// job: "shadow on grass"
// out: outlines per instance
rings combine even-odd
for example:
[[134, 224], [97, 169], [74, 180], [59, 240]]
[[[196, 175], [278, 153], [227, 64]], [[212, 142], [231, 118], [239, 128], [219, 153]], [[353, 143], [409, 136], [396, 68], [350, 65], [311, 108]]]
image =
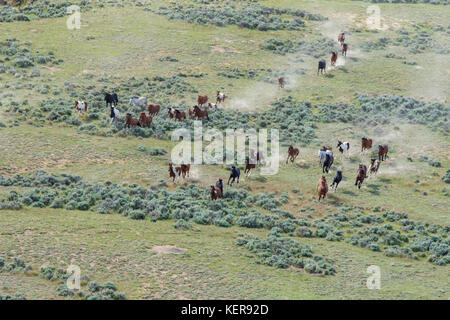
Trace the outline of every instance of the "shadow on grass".
[[368, 191], [372, 194], [377, 195], [381, 194], [380, 193], [379, 190], [380, 186], [375, 184], [367, 184]]

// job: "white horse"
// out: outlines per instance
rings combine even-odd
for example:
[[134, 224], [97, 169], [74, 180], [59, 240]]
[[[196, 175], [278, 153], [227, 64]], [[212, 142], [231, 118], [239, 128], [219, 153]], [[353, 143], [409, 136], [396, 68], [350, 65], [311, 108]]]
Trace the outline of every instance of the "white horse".
[[110, 126], [113, 122], [113, 121], [117, 120], [120, 114], [119, 110], [117, 108], [113, 107], [111, 107], [110, 122]]
[[329, 154], [333, 157], [333, 154], [331, 150], [326, 149], [326, 147], [322, 147], [318, 152], [319, 162], [320, 167], [322, 167], [324, 162], [326, 159], [326, 155]]
[[347, 151], [347, 155], [349, 155], [349, 150], [350, 146], [349, 142], [345, 141], [346, 142], [342, 142], [338, 140], [338, 144], [337, 146], [339, 151], [343, 154], [344, 154], [344, 151]]
[[208, 103], [208, 107], [212, 109], [214, 112], [217, 108], [217, 104], [215, 103]]
[[145, 97], [140, 97], [134, 96], [130, 98], [129, 103], [131, 105], [138, 106], [142, 106], [146, 107], [147, 105], [147, 98]]

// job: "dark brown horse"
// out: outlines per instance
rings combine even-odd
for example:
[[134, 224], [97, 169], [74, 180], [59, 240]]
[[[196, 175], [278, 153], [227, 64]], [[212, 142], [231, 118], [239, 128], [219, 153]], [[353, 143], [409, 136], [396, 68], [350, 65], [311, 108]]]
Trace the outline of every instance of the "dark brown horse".
[[250, 163], [249, 159], [247, 158], [246, 157], [245, 164], [245, 168], [244, 173], [248, 175], [246, 176], [249, 177], [251, 173], [251, 170], [255, 168], [256, 166], [256, 164], [254, 163]]
[[328, 191], [328, 187], [327, 182], [325, 176], [322, 176], [319, 180], [317, 190], [318, 190], [319, 200], [319, 202], [322, 196], [323, 200], [325, 198]]
[[140, 124], [138, 120], [129, 113], [127, 113], [125, 117], [125, 128], [136, 127], [138, 124], [140, 127]]
[[360, 164], [359, 164], [357, 172], [357, 178], [356, 176], [355, 186], [358, 186], [359, 190], [360, 189], [363, 182], [366, 177], [367, 179], [367, 169], [366, 165]]
[[181, 119], [186, 119], [186, 115], [184, 111], [176, 109], [175, 110], [175, 119], [179, 121], [181, 121]]
[[364, 137], [362, 137], [361, 144], [361, 152], [363, 152], [365, 150], [371, 149], [372, 147], [372, 139]]
[[209, 120], [208, 112], [207, 109], [203, 109], [203, 110], [198, 107], [199, 106], [194, 106], [194, 111], [193, 109], [194, 115], [197, 119], [202, 118], [207, 118], [205, 119]]
[[181, 164], [181, 169], [182, 177], [185, 178], [186, 176], [189, 177], [190, 169], [190, 164]]
[[285, 82], [285, 81], [284, 77], [279, 77], [278, 79], [278, 83], [280, 88], [284, 88]]
[[346, 57], [346, 55], [348, 48], [348, 44], [346, 43], [342, 43], [341, 48], [342, 46], [342, 56]]
[[388, 146], [386, 145], [379, 145], [378, 148], [378, 152], [379, 160], [383, 161], [388, 157], [387, 152], [388, 154]]
[[148, 104], [148, 111], [151, 116], [154, 116], [159, 113], [160, 109], [160, 105], [158, 104]]
[[197, 98], [198, 105], [202, 106], [202, 105], [207, 103], [208, 101], [208, 95], [198, 95], [198, 100]]
[[151, 122], [152, 122], [152, 118], [150, 114], [145, 114], [145, 112], [141, 112], [139, 118], [139, 122], [141, 126], [142, 127], [146, 127], [150, 128]]
[[299, 149], [290, 145], [288, 149], [288, 156], [286, 162], [287, 165], [289, 159], [290, 161], [291, 159], [291, 163], [293, 163], [298, 155], [299, 153]]
[[222, 198], [222, 192], [220, 188], [216, 186], [212, 186], [211, 184], [210, 189], [211, 200], [216, 200], [220, 198]]
[[335, 66], [338, 56], [337, 52], [333, 51], [331, 54], [330, 61], [331, 59], [331, 65], [334, 66]]

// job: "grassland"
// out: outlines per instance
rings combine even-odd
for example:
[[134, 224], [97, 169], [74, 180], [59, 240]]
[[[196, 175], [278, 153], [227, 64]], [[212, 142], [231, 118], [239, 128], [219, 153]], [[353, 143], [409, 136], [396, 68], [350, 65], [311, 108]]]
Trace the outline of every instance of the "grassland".
[[[68, 123], [45, 120], [41, 123], [11, 111], [15, 104], [30, 111], [39, 110], [39, 101], [57, 96], [72, 100], [74, 92], [80, 95], [116, 86], [129, 79], [180, 74], [203, 74], [199, 77], [182, 78], [198, 91], [171, 95], [163, 102], [181, 106], [194, 104], [198, 92], [212, 95], [219, 88], [230, 97], [222, 112], [267, 110], [274, 99], [289, 95], [297, 99], [311, 101], [313, 113], [317, 113], [320, 104], [334, 102], [355, 103], [355, 93], [394, 94], [443, 103], [448, 109], [449, 83], [448, 54], [441, 54], [427, 48], [424, 52], [413, 54], [405, 46], [389, 45], [383, 49], [363, 50], [365, 42], [374, 42], [381, 37], [395, 39], [401, 27], [415, 34], [441, 24], [445, 30], [431, 33], [432, 39], [449, 49], [448, 6], [424, 4], [380, 4], [383, 31], [368, 30], [365, 25], [367, 3], [359, 1], [259, 1], [262, 5], [301, 9], [328, 17], [326, 21], [305, 21], [305, 27], [298, 30], [257, 31], [232, 25], [223, 27], [193, 24], [178, 20], [170, 20], [154, 12], [165, 3], [157, 1], [143, 7], [134, 5], [134, 1], [125, 1], [122, 6], [92, 4], [92, 9], [81, 14], [82, 26], [80, 30], [67, 30], [64, 17], [0, 23], [1, 42], [11, 38], [30, 43], [28, 49], [46, 54], [51, 51], [63, 63], [33, 66], [41, 73], [37, 78], [7, 72], [0, 74], [0, 122], [6, 126], [0, 128], [0, 175], [26, 174], [38, 168], [56, 174], [63, 172], [79, 175], [91, 183], [111, 181], [120, 185], [138, 184], [145, 187], [155, 186], [164, 179], [170, 191], [177, 187], [169, 181], [167, 169], [170, 154], [154, 156], [138, 151], [139, 146], [170, 149], [176, 144], [167, 139], [118, 134], [111, 136], [87, 135]], [[55, 283], [39, 277], [39, 267], [44, 264], [65, 268], [72, 263], [80, 266], [82, 273], [100, 282], [111, 281], [130, 299], [449, 299], [449, 266], [437, 266], [423, 259], [391, 257], [340, 241], [327, 241], [322, 238], [293, 238], [313, 248], [313, 252], [334, 259], [335, 276], [312, 275], [299, 268], [280, 269], [255, 263], [255, 254], [234, 243], [241, 234], [254, 234], [264, 238], [268, 230], [193, 224], [193, 229], [183, 230], [173, 228], [174, 220], [133, 220], [118, 214], [101, 214], [91, 211], [25, 207], [20, 210], [0, 210], [0, 258], [22, 257], [33, 268], [26, 272], [0, 273], [0, 293], [22, 293], [29, 299], [59, 299]], [[257, 171], [249, 178], [243, 178], [240, 187], [252, 193], [288, 192], [289, 201], [280, 208], [305, 219], [317, 219], [347, 204], [360, 206], [366, 215], [376, 207], [408, 213], [410, 219], [446, 226], [450, 225], [448, 185], [441, 180], [450, 164], [448, 134], [420, 124], [408, 124], [399, 119], [390, 124], [371, 126], [363, 124], [317, 122], [314, 129], [316, 138], [312, 143], [299, 141], [300, 154], [295, 164], [280, 163], [278, 175], [262, 177]], [[307, 54], [279, 55], [260, 47], [269, 38], [308, 40], [323, 37], [334, 39], [341, 30], [345, 30], [350, 45], [347, 60], [340, 59], [337, 68], [328, 70], [328, 76], [316, 76], [317, 58]], [[316, 184], [321, 172], [318, 166], [317, 150], [322, 144], [335, 146], [337, 138], [351, 143], [351, 157], [337, 156], [328, 181], [337, 169], [343, 169], [344, 179], [336, 193], [330, 193], [325, 202], [317, 203]], [[371, 136], [377, 144], [388, 143], [391, 157], [382, 164], [378, 176], [368, 178], [360, 191], [352, 184], [358, 162], [368, 163], [371, 153], [359, 154], [360, 136]], [[225, 78], [217, 73], [236, 69], [243, 71], [267, 69], [286, 75], [288, 82], [285, 90], [278, 89], [274, 83], [245, 78]], [[226, 179], [229, 173], [224, 166], [193, 166], [193, 177], [177, 184], [195, 184], [206, 188], [220, 177]], [[380, 265], [382, 275], [381, 290], [369, 290], [366, 286], [368, 265]], [[180, 254], [159, 253], [151, 249], [157, 245], [173, 245], [187, 250]], [[101, 114], [98, 121], [81, 115], [80, 122], [98, 124], [109, 115], [103, 104], [93, 108]], [[12, 190], [22, 192], [28, 188], [4, 185], [0, 190], [0, 200]], [[424, 155], [442, 165], [436, 167], [423, 160]], [[70, 92], [65, 90], [65, 82], [78, 86]], [[120, 108], [125, 107], [127, 96], [121, 96]], [[388, 52], [405, 59], [387, 58]], [[178, 61], [164, 61], [165, 56], [175, 57]], [[150, 100], [163, 99], [156, 93]], [[48, 92], [39, 88], [48, 84]], [[402, 61], [415, 61], [415, 66]], [[282, 145], [282, 161], [286, 155]]]

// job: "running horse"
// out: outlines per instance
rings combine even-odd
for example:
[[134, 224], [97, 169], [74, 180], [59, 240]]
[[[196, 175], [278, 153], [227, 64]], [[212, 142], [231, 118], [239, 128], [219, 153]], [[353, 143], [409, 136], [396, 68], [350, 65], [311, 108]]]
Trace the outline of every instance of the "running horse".
[[330, 60], [331, 62], [331, 66], [335, 66], [336, 64], [336, 63], [338, 56], [337, 52], [333, 51], [331, 54]]
[[371, 148], [372, 148], [372, 139], [364, 137], [362, 137], [361, 142], [361, 152], [365, 151], [363, 150], [367, 150]]
[[87, 102], [83, 101], [80, 101], [76, 100], [75, 103], [74, 108], [75, 106], [75, 108], [78, 112], [79, 113], [84, 110], [86, 112], [87, 112], [88, 106]]
[[367, 169], [366, 165], [360, 164], [359, 164], [357, 172], [357, 178], [356, 176], [355, 186], [358, 186], [358, 189], [360, 189], [363, 182], [365, 178], [369, 178], [367, 176]]
[[348, 48], [348, 44], [346, 43], [342, 43], [341, 47], [342, 49], [342, 56], [346, 57], [346, 55]]
[[284, 88], [285, 82], [285, 81], [284, 77], [279, 77], [278, 79], [278, 83], [280, 88]]
[[325, 198], [327, 193], [328, 193], [328, 187], [327, 182], [325, 176], [322, 176], [319, 180], [317, 190], [318, 190], [319, 200], [318, 198], [319, 202], [322, 196], [323, 200]]
[[207, 118], [205, 119], [209, 120], [208, 111], [205, 109], [201, 110], [198, 106], [194, 106], [193, 113], [194, 111], [194, 115], [197, 119], [197, 120], [201, 118]]
[[379, 145], [378, 148], [378, 152], [379, 160], [384, 161], [388, 157], [387, 152], [388, 154], [388, 146], [386, 145]]
[[344, 43], [345, 39], [345, 33], [343, 32], [339, 34], [338, 37], [338, 42], [342, 43], [340, 44]]
[[222, 193], [220, 188], [216, 186], [211, 185], [210, 188], [210, 192], [211, 200], [216, 200], [220, 198], [222, 198]]
[[299, 149], [290, 145], [288, 149], [288, 156], [286, 160], [286, 165], [288, 162], [288, 160], [290, 160], [292, 164], [293, 163], [298, 155], [299, 155]]

